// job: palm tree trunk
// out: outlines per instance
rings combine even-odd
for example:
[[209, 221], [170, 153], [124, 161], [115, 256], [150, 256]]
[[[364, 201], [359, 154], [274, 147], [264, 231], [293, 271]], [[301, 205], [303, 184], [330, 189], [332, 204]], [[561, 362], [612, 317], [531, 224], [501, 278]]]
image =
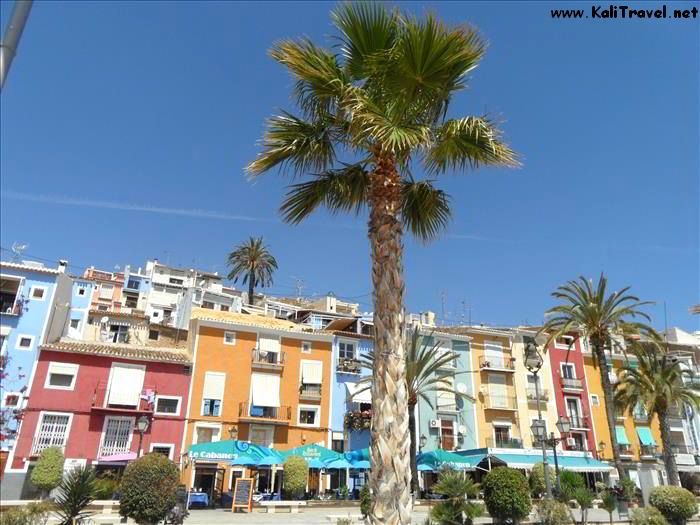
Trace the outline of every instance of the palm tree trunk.
[[419, 481], [417, 467], [416, 433], [415, 404], [409, 403], [408, 408], [410, 440], [410, 457], [411, 479], [411, 490], [414, 494], [414, 498], [418, 498], [419, 486]]
[[669, 419], [667, 409], [657, 410], [657, 412], [659, 419], [661, 438], [663, 448], [662, 455], [663, 460], [667, 474], [668, 480], [670, 485], [680, 486], [681, 485], [674, 454], [671, 448], [671, 440]]
[[254, 278], [249, 273], [248, 278], [248, 296], [249, 304], [253, 305], [255, 304], [254, 293]]
[[401, 180], [396, 168], [395, 157], [377, 149], [375, 157], [375, 168], [370, 177], [370, 214], [368, 235], [371, 243], [375, 341], [374, 346], [375, 358], [372, 387], [371, 459], [370, 484], [374, 497], [369, 517], [373, 525], [403, 525], [411, 522], [410, 465], [410, 447], [404, 341], [403, 336], [403, 297], [404, 291], [402, 229], [400, 217]]
[[600, 372], [603, 389], [606, 415], [611, 439], [611, 445], [613, 456], [613, 461], [621, 481], [627, 477], [623, 464], [620, 458], [620, 454], [617, 441], [615, 419], [616, 415], [615, 410], [613, 387], [610, 380], [604, 341], [596, 340], [591, 342], [595, 353]]

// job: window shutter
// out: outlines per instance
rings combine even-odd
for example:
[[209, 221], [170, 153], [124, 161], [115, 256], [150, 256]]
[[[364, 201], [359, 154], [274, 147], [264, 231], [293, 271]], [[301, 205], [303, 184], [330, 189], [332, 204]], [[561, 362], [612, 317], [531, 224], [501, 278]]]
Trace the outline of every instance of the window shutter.
[[322, 362], [318, 361], [308, 361], [302, 363], [302, 375], [301, 379], [303, 384], [317, 384], [317, 385], [322, 383]]
[[205, 375], [203, 391], [203, 399], [209, 399], [222, 400], [223, 398], [225, 386], [225, 380], [226, 376], [224, 373], [208, 372]]
[[280, 376], [275, 374], [253, 373], [251, 377], [252, 389], [252, 404], [256, 406], [265, 407], [280, 407]]
[[113, 405], [138, 406], [142, 390], [145, 373], [145, 369], [117, 365], [113, 365], [108, 402]]

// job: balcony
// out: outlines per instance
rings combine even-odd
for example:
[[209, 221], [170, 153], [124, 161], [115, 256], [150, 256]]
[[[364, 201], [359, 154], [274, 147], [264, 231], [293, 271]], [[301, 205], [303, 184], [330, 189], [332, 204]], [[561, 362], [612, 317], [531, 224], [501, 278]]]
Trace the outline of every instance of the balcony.
[[586, 415], [569, 415], [571, 426], [572, 429], [582, 429], [587, 430], [591, 428], [590, 423], [590, 418]]
[[672, 444], [670, 447], [672, 453], [675, 454], [695, 454], [696, 450], [684, 444]]
[[568, 440], [564, 440], [564, 449], [567, 451], [573, 451], [582, 452], [586, 451], [586, 448], [584, 444], [576, 441], [568, 442]]
[[487, 448], [496, 448], [519, 449], [523, 449], [523, 442], [521, 439], [513, 438], [486, 438], [485, 443]]
[[561, 377], [561, 387], [566, 390], [568, 389], [579, 390], [583, 388], [582, 380], [577, 378], [571, 378]]
[[133, 403], [127, 401], [128, 404], [118, 404], [113, 401], [110, 403], [110, 394], [115, 394], [115, 398], [118, 391], [121, 390], [119, 385], [109, 385], [104, 382], [99, 382], [93, 392], [91, 410], [96, 411], [130, 413], [154, 413], [156, 390], [155, 386], [144, 386], [139, 395], [138, 400]]
[[23, 296], [19, 294], [21, 281], [12, 279], [1, 278], [0, 281], [0, 314], [18, 316], [22, 314], [24, 307], [25, 300]]
[[291, 418], [291, 409], [289, 406], [273, 407], [266, 407], [256, 406], [246, 402], [239, 403], [239, 419], [248, 422], [262, 422], [285, 425], [290, 423]]
[[[527, 397], [528, 401], [537, 402], [537, 393], [535, 387], [528, 387], [527, 392]], [[539, 392], [540, 402], [546, 402], [550, 399], [548, 390], [539, 387]]]
[[639, 423], [648, 424], [649, 422], [649, 416], [647, 412], [646, 411], [634, 410], [632, 413], [633, 420], [635, 423]]
[[658, 447], [655, 445], [640, 445], [640, 459], [656, 459], [658, 452]]
[[481, 371], [488, 371], [515, 372], [515, 358], [505, 354], [503, 357], [481, 356], [479, 360], [479, 366]]
[[487, 394], [484, 397], [484, 409], [497, 410], [502, 410], [513, 411], [517, 410], [517, 399], [512, 396], [493, 395]]
[[364, 411], [354, 411], [346, 412], [344, 419], [344, 428], [348, 430], [355, 431], [369, 430], [371, 425], [372, 413], [371, 409]]
[[631, 459], [634, 457], [634, 453], [633, 449], [631, 445], [618, 445], [617, 449], [619, 454], [622, 459]]
[[322, 386], [319, 384], [302, 384], [300, 387], [299, 399], [309, 401], [320, 401], [322, 394]]
[[362, 365], [360, 361], [356, 359], [350, 358], [339, 358], [337, 363], [336, 370], [337, 372], [341, 373], [356, 374], [360, 374], [362, 369]]
[[265, 351], [254, 349], [252, 351], [251, 365], [254, 370], [270, 370], [281, 371], [284, 367], [286, 360], [286, 353], [282, 352], [275, 352]]

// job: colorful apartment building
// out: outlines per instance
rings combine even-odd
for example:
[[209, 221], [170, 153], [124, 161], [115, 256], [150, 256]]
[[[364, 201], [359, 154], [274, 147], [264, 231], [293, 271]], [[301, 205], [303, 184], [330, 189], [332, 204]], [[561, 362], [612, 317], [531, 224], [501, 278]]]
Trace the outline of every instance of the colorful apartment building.
[[124, 272], [110, 272], [90, 267], [84, 272], [83, 279], [89, 280], [94, 282], [93, 293], [91, 300], [91, 308], [96, 310], [105, 311], [118, 311], [122, 306], [122, 293], [124, 282]]
[[[101, 312], [90, 320], [82, 341], [66, 339], [42, 345], [17, 442], [9, 458], [2, 485], [3, 499], [32, 499], [37, 493], [29, 481], [30, 472], [42, 450], [54, 446], [62, 449], [66, 458], [66, 467], [89, 464], [99, 471], [107, 470], [118, 473], [129, 462], [145, 452], [163, 453], [176, 462], [180, 458], [191, 369], [191, 361], [183, 340], [176, 349], [174, 340], [166, 347], [164, 338], [160, 342], [162, 346], [139, 345], [112, 338], [114, 334], [109, 326], [125, 326], [136, 333], [139, 320], [127, 319], [124, 312]], [[143, 435], [137, 431], [137, 421], [146, 419], [147, 426]], [[137, 336], [131, 336], [129, 341], [138, 341]]]
[[[263, 316], [216, 311], [208, 309], [193, 309], [190, 327], [190, 339], [194, 361], [189, 407], [183, 449], [188, 450], [189, 445], [235, 438], [282, 450], [309, 444], [331, 445], [331, 382], [333, 334], [283, 320]], [[184, 463], [183, 482], [188, 486], [209, 492], [211, 501], [218, 501], [223, 492], [231, 491], [235, 478], [243, 475], [247, 469], [224, 462], [200, 460]], [[271, 468], [257, 469], [258, 489], [271, 488]]]

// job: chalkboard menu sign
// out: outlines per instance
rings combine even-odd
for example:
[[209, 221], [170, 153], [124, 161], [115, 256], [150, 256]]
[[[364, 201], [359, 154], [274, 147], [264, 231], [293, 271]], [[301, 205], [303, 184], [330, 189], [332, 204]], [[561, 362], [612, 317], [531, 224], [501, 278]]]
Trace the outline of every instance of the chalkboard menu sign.
[[238, 508], [246, 508], [248, 512], [252, 512], [252, 504], [253, 486], [254, 478], [237, 478], [234, 489], [232, 509], [234, 511]]

